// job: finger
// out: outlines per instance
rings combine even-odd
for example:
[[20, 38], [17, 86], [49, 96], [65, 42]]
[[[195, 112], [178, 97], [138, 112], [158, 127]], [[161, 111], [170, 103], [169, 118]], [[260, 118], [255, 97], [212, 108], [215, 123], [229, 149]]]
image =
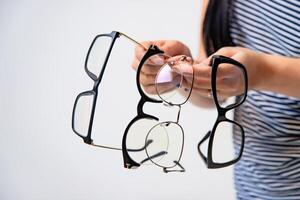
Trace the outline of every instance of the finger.
[[[163, 64], [165, 64], [165, 61], [163, 56], [160, 56], [156, 55], [149, 58], [144, 62], [141, 70], [146, 74], [156, 74]], [[131, 66], [134, 70], [138, 70], [137, 69], [140, 64], [141, 60], [136, 56], [133, 61], [131, 65]]]
[[161, 49], [164, 51], [169, 55], [173, 56], [178, 55], [191, 55], [189, 50], [182, 42], [175, 40], [168, 40], [168, 41], [161, 44]]
[[170, 57], [167, 59], [167, 62], [171, 62], [182, 61], [187, 62], [191, 64], [192, 64], [193, 61], [191, 57], [184, 55], [178, 55]]
[[[208, 96], [208, 94], [205, 94], [211, 92], [212, 90], [210, 82], [210, 80], [206, 80], [202, 82], [202, 83], [198, 81], [199, 82], [194, 82], [194, 84], [192, 85], [190, 84], [192, 83], [185, 80], [184, 84], [187, 84], [184, 86], [188, 88], [193, 87], [193, 90], [195, 90], [199, 92], [202, 96]], [[217, 83], [217, 94], [221, 96], [223, 100], [223, 98], [227, 98], [231, 96], [236, 96], [237, 92], [235, 88], [230, 87], [222, 88], [218, 87], [218, 85], [223, 85]], [[203, 84], [203, 82], [206, 82], [206, 84]]]
[[166, 62], [166, 61], [169, 57], [163, 54], [157, 54], [155, 55], [154, 55], [148, 58], [145, 62], [146, 64], [160, 66], [164, 65]]
[[243, 83], [241, 83], [241, 80], [237, 77], [226, 77], [220, 78], [222, 77], [217, 77], [216, 84], [216, 86], [218, 90], [223, 90], [228, 92], [226, 93], [235, 93], [242, 87]]
[[148, 48], [149, 45], [150, 47], [151, 42], [149, 41], [143, 41], [145, 42], [141, 42], [141, 45], [137, 45], [135, 48], [134, 58], [132, 63], [131, 66], [134, 70], [137, 70], [139, 64], [142, 58], [146, 52], [147, 48], [146, 50], [144, 47]]
[[220, 55], [228, 57], [232, 57], [238, 50], [238, 48], [236, 47], [223, 47], [221, 48], [216, 52], [212, 55]]
[[146, 87], [151, 85], [155, 85], [155, 81], [156, 77], [155, 75], [151, 75], [147, 74], [141, 72], [140, 75], [139, 79], [140, 83], [141, 85], [142, 83], [142, 86]]
[[171, 67], [174, 72], [179, 74], [184, 75], [187, 77], [193, 77], [193, 69], [192, 62], [193, 62], [191, 57], [186, 56], [182, 55], [177, 56], [173, 57], [172, 57], [167, 60], [168, 65]]
[[[213, 94], [211, 90], [209, 89], [201, 89], [193, 88], [192, 92], [195, 96], [195, 94], [200, 96], [203, 97], [213, 99]], [[222, 91], [217, 90], [216, 93], [216, 94], [218, 101], [224, 101], [230, 97], [232, 97], [231, 95], [227, 94]]]
[[191, 92], [192, 89], [193, 91], [193, 85], [192, 87], [191, 83], [187, 82], [184, 78], [182, 82], [182, 87], [180, 88], [181, 92], [185, 92], [181, 94], [185, 94], [186, 92], [186, 94]]
[[192, 93], [194, 95], [207, 98], [211, 99], [212, 97], [212, 95], [211, 90], [205, 89], [203, 89], [193, 88]]
[[[144, 55], [149, 47], [152, 43], [152, 41], [145, 41], [141, 42], [142, 46], [141, 45], [137, 45], [135, 48], [135, 58], [140, 61]], [[146, 47], [147, 49], [143, 48]]]
[[226, 63], [222, 63], [218, 65], [218, 69], [217, 70], [218, 74], [216, 74], [220, 77], [231, 77], [235, 75], [243, 75], [243, 71], [237, 66], [233, 64]]
[[212, 91], [210, 81], [210, 79], [207, 79], [206, 82], [206, 87], [203, 87], [203, 85], [205, 85], [200, 83], [200, 85], [193, 83], [193, 86], [191, 82], [184, 80], [184, 82], [183, 83], [185, 88], [192, 88], [193, 93], [195, 93], [200, 96], [202, 97], [211, 98], [212, 98]]
[[222, 103], [228, 99], [228, 98], [232, 97], [236, 96], [231, 94], [233, 93], [229, 93], [226, 91], [220, 90], [216, 90], [216, 96], [219, 103]]
[[200, 64], [198, 65], [193, 65], [193, 70], [194, 76], [193, 80], [192, 78], [185, 78], [187, 81], [191, 83], [193, 81], [194, 86], [193, 87], [200, 89], [210, 89], [211, 87], [211, 67], [206, 65]]
[[200, 78], [205, 78], [210, 79], [211, 77], [212, 68], [204, 61], [199, 64], [197, 64], [193, 65], [193, 68], [194, 76]]
[[146, 52], [147, 51], [143, 48], [139, 46], [138, 45], [135, 49], [135, 59], [139, 60], [137, 61], [141, 61], [141, 60], [145, 54]]
[[157, 84], [156, 85], [156, 90], [159, 95], [163, 94], [170, 91], [178, 89], [178, 85], [176, 85], [173, 83], [167, 82], [169, 83]]
[[[161, 67], [161, 65], [153, 65], [145, 63], [144, 63], [142, 67], [141, 66], [141, 71], [142, 71], [147, 74], [156, 74]], [[132, 62], [131, 67], [135, 70], [137, 70], [139, 65], [140, 65], [140, 61], [136, 59], [135, 58]]]
[[237, 52], [238, 48], [236, 47], [223, 47], [221, 48], [216, 52], [205, 59], [201, 61], [201, 65], [202, 64], [209, 66], [212, 58], [215, 55], [220, 55], [228, 57], [231, 57]]
[[147, 94], [153, 95], [157, 94], [156, 88], [155, 85], [148, 85], [143, 87], [143, 91]]
[[218, 66], [217, 77], [217, 85], [218, 89], [225, 90], [232, 93], [237, 94], [238, 92], [239, 91], [244, 89], [245, 81], [243, 71], [240, 70], [240, 68], [234, 65], [225, 63], [227, 64], [221, 64]]
[[[157, 73], [163, 64], [165, 63], [164, 60], [156, 61], [155, 59], [153, 62], [153, 60], [149, 62], [149, 61], [151, 58], [147, 60], [146, 60], [141, 69], [142, 72], [146, 74], [157, 74]], [[131, 66], [134, 70], [138, 70], [137, 69], [140, 64], [140, 60], [139, 60], [136, 58], [135, 58], [132, 63]]]
[[184, 77], [184, 81], [187, 83], [189, 84], [187, 85], [192, 85], [193, 88], [200, 89], [204, 89], [206, 90], [211, 89], [211, 80], [209, 79], [204, 78], [200, 79], [200, 78], [195, 79], [195, 78], [193, 79], [189, 77]]
[[157, 75], [159, 71], [161, 68], [161, 66], [157, 65], [146, 65], [146, 64], [142, 66], [141, 71], [143, 73], [149, 75]]
[[173, 90], [177, 87], [174, 84], [170, 83], [165, 83], [163, 84], [155, 84], [143, 85], [143, 89], [146, 94], [157, 95], [157, 94], [162, 95], [162, 94]]
[[138, 66], [140, 62], [135, 58], [132, 63], [131, 66], [134, 70], [137, 70]]
[[[141, 45], [137, 45], [135, 49], [135, 54], [138, 60], [141, 60], [149, 47], [151, 46], [149, 45], [154, 45], [163, 50], [166, 43], [167, 42], [162, 40], [159, 40], [155, 41], [145, 41], [141, 42], [142, 46]], [[145, 46], [146, 48], [146, 49], [144, 48]]]

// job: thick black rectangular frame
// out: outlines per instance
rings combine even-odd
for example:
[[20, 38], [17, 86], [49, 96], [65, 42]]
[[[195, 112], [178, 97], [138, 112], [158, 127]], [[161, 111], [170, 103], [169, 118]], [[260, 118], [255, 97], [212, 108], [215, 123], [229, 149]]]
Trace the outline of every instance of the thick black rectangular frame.
[[[243, 127], [238, 123], [227, 118], [226, 117], [226, 113], [231, 110], [239, 106], [246, 100], [248, 88], [248, 80], [246, 68], [240, 63], [230, 58], [224, 56], [218, 55], [214, 55], [211, 59], [210, 65], [212, 68], [211, 80], [213, 97], [218, 113], [218, 116], [212, 130], [207, 133], [198, 144], [198, 151], [201, 157], [209, 169], [210, 168], [221, 168], [229, 166], [234, 164], [239, 161], [241, 157], [243, 152], [245, 139], [245, 135]], [[237, 103], [224, 108], [220, 106], [217, 95], [216, 83], [218, 66], [223, 63], [232, 64], [238, 67], [243, 73], [244, 78], [245, 82], [245, 86], [244, 90], [245, 92], [241, 100]], [[214, 138], [216, 129], [219, 123], [226, 122], [235, 124], [241, 128], [241, 147], [239, 155], [233, 160], [227, 162], [221, 163], [214, 162], [212, 157], [213, 143]], [[208, 146], [207, 157], [202, 153], [200, 147], [207, 139], [209, 139]]]
[[[117, 148], [99, 145], [94, 145], [91, 136], [96, 105], [98, 94], [98, 88], [101, 81], [107, 65], [108, 60], [110, 56], [112, 49], [117, 38], [120, 37], [121, 33], [116, 31], [113, 31], [109, 34], [100, 34], [95, 37], [92, 42], [88, 50], [88, 52], [85, 61], [85, 68], [84, 66], [85, 71], [88, 75], [94, 82], [93, 89], [88, 91], [83, 92], [78, 95], [74, 103], [72, 115], [72, 129], [76, 135], [77, 135], [82, 138], [85, 143], [91, 145], [97, 146], [99, 147], [117, 150], [122, 150], [119, 148]], [[88, 95], [89, 94], [93, 95], [93, 100], [89, 125], [87, 136], [84, 136], [77, 132], [75, 128], [74, 116], [77, 103], [79, 98], [82, 96]], [[96, 75], [89, 71], [87, 65], [91, 50], [92, 49], [94, 44], [99, 37], [110, 37], [112, 40], [106, 56], [99, 75], [98, 78]]]

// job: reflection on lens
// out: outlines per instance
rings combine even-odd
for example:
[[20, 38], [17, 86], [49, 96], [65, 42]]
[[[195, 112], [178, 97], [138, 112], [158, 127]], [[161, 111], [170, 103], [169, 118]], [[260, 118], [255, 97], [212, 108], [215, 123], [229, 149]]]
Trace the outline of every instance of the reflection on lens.
[[92, 93], [81, 93], [79, 97], [75, 106], [74, 114], [73, 119], [74, 130], [79, 134], [83, 136], [87, 136], [88, 132], [91, 115], [92, 107], [94, 99], [94, 94]]
[[94, 75], [90, 78], [98, 78], [99, 75], [103, 65], [112, 41], [111, 37], [105, 36], [99, 36], [95, 41], [89, 53], [88, 59], [87, 62], [87, 70]]
[[[246, 92], [245, 90], [245, 86], [246, 82], [244, 74], [241, 68], [231, 64], [223, 63], [218, 66], [216, 80], [216, 84], [217, 96], [218, 104], [223, 108], [229, 107], [235, 105], [239, 103], [243, 100], [244, 97]], [[224, 94], [225, 93], [237, 93], [240, 95], [238, 96], [232, 96], [227, 98], [228, 95]]]
[[[154, 55], [149, 57], [143, 64], [141, 68], [141, 72], [139, 75], [139, 80], [141, 85], [142, 91], [143, 89], [144, 94], [153, 99], [157, 100], [161, 100], [157, 93], [155, 86], [155, 77], [157, 73], [160, 69], [166, 62], [168, 58], [166, 55], [162, 54], [156, 54]], [[145, 72], [147, 73], [152, 72], [147, 76], [146, 76], [143, 74], [142, 73]]]
[[[146, 152], [149, 158], [154, 163], [162, 167], [166, 167], [168, 168], [173, 167], [177, 164], [173, 161], [179, 161], [181, 157], [183, 145], [183, 131], [181, 127], [177, 124], [173, 122], [165, 122], [158, 124], [151, 129], [148, 134], [146, 140], [147, 141], [151, 140], [152, 144], [146, 147]], [[166, 136], [167, 133], [168, 139]]]
[[[223, 163], [231, 161], [237, 159], [238, 156], [241, 150], [242, 131], [240, 127], [233, 123], [225, 121], [224, 121], [220, 123], [219, 123], [215, 131], [215, 134], [213, 139], [212, 158], [214, 162], [219, 163]], [[234, 149], [233, 140], [233, 129], [234, 131], [234, 136], [236, 143], [235, 147]]]
[[127, 134], [126, 143], [127, 150], [129, 154], [130, 157], [136, 162], [142, 164], [152, 164], [149, 159], [147, 155], [145, 149], [148, 147], [152, 147], [154, 144], [155, 146], [163, 151], [166, 151], [168, 147], [168, 135], [166, 131], [167, 130], [162, 130], [159, 140], [159, 144], [158, 141], [154, 142], [153, 142], [152, 138], [147, 138], [147, 133], [148, 135], [149, 130], [158, 124], [158, 121], [152, 119], [146, 118], [142, 118], [133, 123], [131, 127], [129, 129]]
[[164, 100], [168, 102], [171, 100], [172, 102], [172, 98], [176, 98], [175, 96], [178, 91], [182, 86], [183, 82], [183, 77], [180, 73], [176, 73], [168, 63], [166, 63], [161, 69], [158, 73], [156, 77], [156, 89], [159, 96]]
[[[185, 57], [181, 57], [176, 60], [169, 61], [162, 66], [160, 70], [157, 74], [155, 84], [157, 93], [163, 101], [167, 102], [171, 104], [178, 105], [183, 104], [188, 98], [191, 92], [192, 88], [193, 76], [193, 72], [191, 62], [185, 60]], [[185, 72], [189, 72], [188, 74]]]

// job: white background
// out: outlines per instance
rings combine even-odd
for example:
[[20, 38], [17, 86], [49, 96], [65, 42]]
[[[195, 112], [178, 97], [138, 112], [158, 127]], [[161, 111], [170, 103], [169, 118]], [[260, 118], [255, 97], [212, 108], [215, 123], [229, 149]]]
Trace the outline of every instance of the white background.
[[[84, 59], [90, 43], [94, 36], [100, 33], [108, 33], [114, 30], [119, 30], [139, 40], [162, 39], [179, 39], [190, 47], [193, 55], [197, 55], [198, 46], [199, 20], [201, 1], [158, 0], [146, 1], [137, 0], [121, 1], [112, 0], [84, 1], [24, 1], [2, 0], [0, 4], [0, 121], [0, 200], [41, 200], [110, 199], [114, 200], [121, 199], [224, 199], [229, 200], [235, 198], [232, 174], [232, 167], [216, 170], [207, 170], [196, 150], [197, 143], [211, 127], [216, 117], [215, 111], [200, 109], [188, 104], [183, 107], [181, 123], [186, 132], [185, 147], [182, 162], [187, 171], [183, 173], [173, 173], [165, 174], [156, 166], [144, 166], [134, 171], [123, 168], [121, 153], [93, 148], [83, 143], [71, 130], [71, 118], [73, 102], [78, 93], [91, 88], [91, 84], [83, 69]], [[132, 70], [128, 65], [128, 71]]]

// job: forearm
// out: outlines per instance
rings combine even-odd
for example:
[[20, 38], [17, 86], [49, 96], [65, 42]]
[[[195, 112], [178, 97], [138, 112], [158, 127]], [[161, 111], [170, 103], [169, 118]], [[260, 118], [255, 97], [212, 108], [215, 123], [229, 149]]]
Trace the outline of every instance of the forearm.
[[287, 95], [293, 97], [300, 98], [300, 58], [293, 58], [281, 56], [265, 54], [260, 54], [261, 66], [263, 68], [262, 75], [259, 82], [254, 89], [262, 90], [266, 90]]

